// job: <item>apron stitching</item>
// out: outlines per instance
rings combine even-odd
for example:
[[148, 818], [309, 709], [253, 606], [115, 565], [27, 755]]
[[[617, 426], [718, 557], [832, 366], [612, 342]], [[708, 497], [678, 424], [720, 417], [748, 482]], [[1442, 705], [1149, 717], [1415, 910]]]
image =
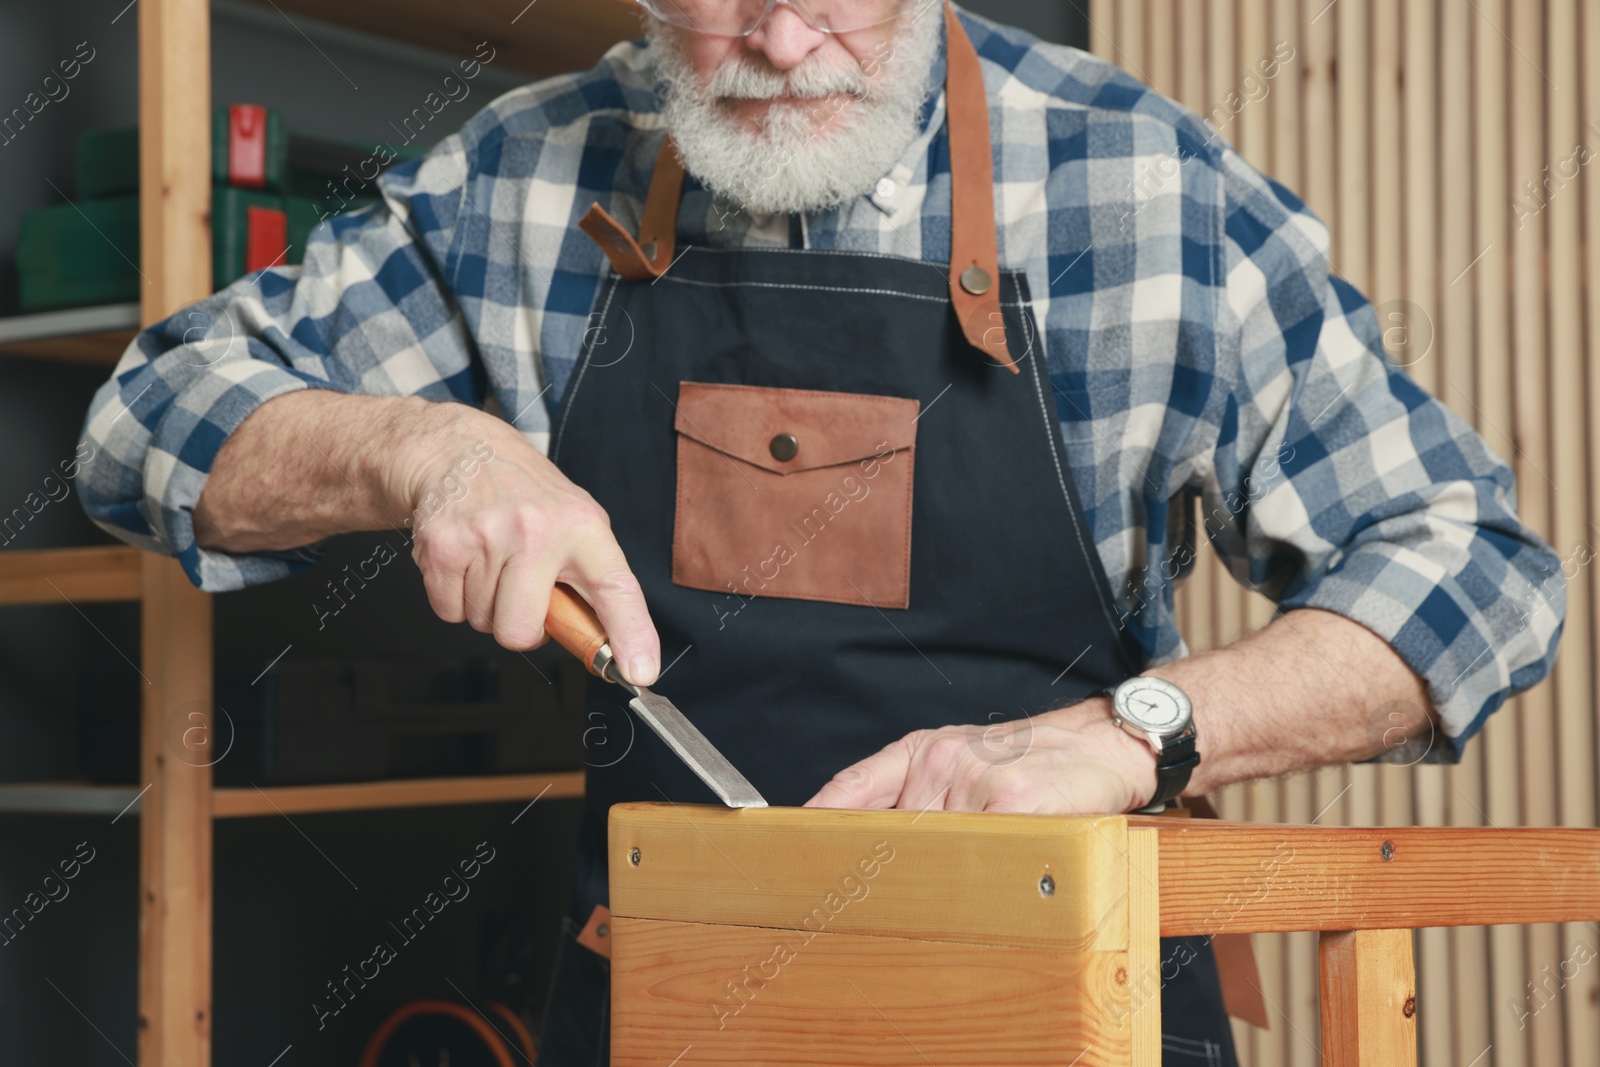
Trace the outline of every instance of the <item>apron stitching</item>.
[[748, 287], [787, 290], [866, 294], [870, 295], [893, 296], [933, 303], [950, 303], [947, 296], [936, 297], [884, 289], [860, 288], [761, 282], [709, 282], [664, 275], [659, 280], [694, 286], [719, 289]]
[[947, 277], [949, 264], [936, 261], [878, 252], [871, 252], [848, 249], [824, 249], [780, 247], [726, 248], [695, 246], [697, 252], [726, 255], [733, 254], [743, 254], [752, 252], [796, 254], [809, 254], [821, 252], [832, 255], [849, 256], [864, 258], [881, 259], [934, 268]]
[[[1092, 547], [1084, 543], [1082, 531], [1084, 520], [1079, 515], [1065, 480], [1061, 456], [1058, 451], [1059, 421], [1053, 418], [1042, 387], [1040, 360], [1034, 357], [1034, 386], [1047, 432], [1051, 458], [1057, 474], [1058, 484], [1069, 512], [1073, 516], [1072, 531], [1085, 564], [1091, 575], [1095, 574], [1094, 561], [1089, 555]], [[1106, 622], [1115, 636], [1118, 631], [1118, 627], [1107, 603], [1099, 581], [1091, 581]], [[1029, 339], [1027, 355], [1033, 355], [1033, 331], [1029, 330]]]
[[[572, 407], [572, 401], [576, 396], [582, 380], [592, 360], [594, 342], [589, 342], [581, 353], [578, 369], [562, 408], [561, 422], [551, 446], [550, 459], [553, 464], [556, 460], [564, 439], [564, 432]], [[620, 275], [612, 275], [610, 287], [607, 292], [606, 300], [599, 314], [602, 329], [620, 281]]]

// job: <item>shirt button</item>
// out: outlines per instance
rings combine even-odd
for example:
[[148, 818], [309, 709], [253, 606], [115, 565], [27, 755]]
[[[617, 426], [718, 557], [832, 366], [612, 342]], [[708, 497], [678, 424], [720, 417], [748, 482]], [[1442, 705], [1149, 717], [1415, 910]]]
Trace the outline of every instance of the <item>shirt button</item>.
[[879, 180], [876, 187], [876, 193], [879, 198], [884, 199], [891, 199], [896, 196], [898, 189], [897, 184], [891, 179], [886, 177]]

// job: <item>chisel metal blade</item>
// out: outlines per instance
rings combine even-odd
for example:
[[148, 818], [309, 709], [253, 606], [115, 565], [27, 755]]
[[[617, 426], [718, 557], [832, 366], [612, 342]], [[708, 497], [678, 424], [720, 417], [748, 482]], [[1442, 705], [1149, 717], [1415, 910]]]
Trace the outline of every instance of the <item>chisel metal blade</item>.
[[769, 805], [755, 788], [689, 720], [667, 699], [642, 687], [626, 686], [634, 695], [628, 706], [731, 808], [763, 808]]

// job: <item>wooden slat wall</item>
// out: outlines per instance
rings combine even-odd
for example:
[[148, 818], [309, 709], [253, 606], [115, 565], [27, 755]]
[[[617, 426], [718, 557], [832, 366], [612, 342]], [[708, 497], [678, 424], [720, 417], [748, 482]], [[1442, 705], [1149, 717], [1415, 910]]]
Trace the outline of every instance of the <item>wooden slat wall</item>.
[[[1569, 607], [1562, 654], [1553, 677], [1494, 716], [1459, 767], [1357, 767], [1231, 787], [1216, 798], [1224, 817], [1269, 821], [1402, 825], [1596, 825], [1597, 603], [1600, 593], [1590, 561], [1600, 535], [1600, 438], [1587, 413], [1600, 411], [1600, 64], [1600, 0], [1094, 0], [1091, 12], [1091, 49], [1204, 116], [1215, 112], [1282, 43], [1295, 52], [1261, 98], [1247, 102], [1220, 131], [1247, 159], [1303, 196], [1332, 230], [1334, 268], [1371, 298], [1412, 377], [1476, 427], [1517, 472], [1519, 509], [1565, 559]], [[1417, 936], [1420, 1062], [1430, 1067], [1600, 1064], [1600, 929], [1575, 923], [1564, 927], [1428, 929]], [[1252, 1067], [1315, 1065], [1320, 1061], [1315, 935], [1256, 936], [1256, 946], [1274, 1026], [1267, 1032], [1236, 1023], [1242, 1061]], [[1264, 598], [1237, 586], [1208, 551], [1179, 595], [1179, 618], [1193, 649], [1216, 647], [1268, 622], [1272, 608]]]

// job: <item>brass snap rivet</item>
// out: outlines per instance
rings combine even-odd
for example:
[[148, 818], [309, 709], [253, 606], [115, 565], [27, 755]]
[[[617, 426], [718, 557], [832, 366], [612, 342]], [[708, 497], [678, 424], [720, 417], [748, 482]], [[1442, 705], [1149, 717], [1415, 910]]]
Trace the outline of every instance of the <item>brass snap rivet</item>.
[[608, 924], [601, 923], [596, 928], [596, 935], [603, 938], [609, 935], [609, 928]]
[[658, 247], [656, 243], [652, 241], [647, 241], [642, 245], [641, 249], [647, 261], [653, 264], [657, 256], [658, 251]]
[[970, 294], [977, 296], [985, 295], [992, 288], [992, 279], [989, 273], [981, 267], [974, 266], [966, 269], [960, 276], [960, 282], [963, 288]]
[[798, 441], [792, 434], [779, 434], [772, 439], [769, 446], [770, 452], [773, 458], [781, 462], [788, 462], [796, 457], [798, 450]]

